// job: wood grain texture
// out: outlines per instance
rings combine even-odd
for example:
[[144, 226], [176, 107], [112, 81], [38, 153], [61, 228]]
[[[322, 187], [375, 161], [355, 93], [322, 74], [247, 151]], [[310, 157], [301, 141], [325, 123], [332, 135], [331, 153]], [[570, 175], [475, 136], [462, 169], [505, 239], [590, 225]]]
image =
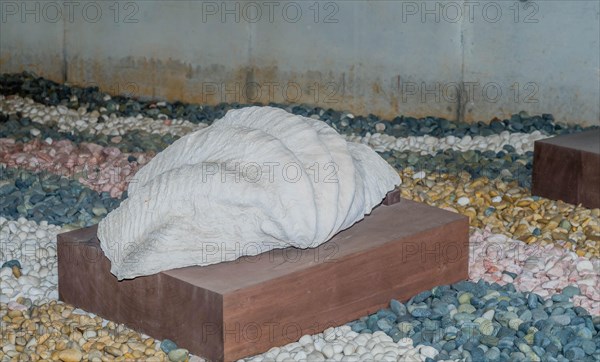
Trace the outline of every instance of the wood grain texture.
[[588, 208], [600, 208], [600, 130], [592, 130], [574, 134], [555, 137], [534, 142], [534, 157], [532, 179], [532, 194], [556, 200], [560, 200], [574, 204], [582, 204]]
[[331, 326], [337, 326], [387, 306], [391, 298], [406, 300], [418, 293], [437, 285], [453, 283], [468, 278], [468, 220], [463, 216], [407, 200], [388, 206], [380, 206], [363, 220], [315, 249], [282, 249], [211, 266], [180, 268], [120, 282], [110, 273], [110, 263], [100, 250], [95, 226], [58, 235], [59, 299], [160, 339], [168, 338], [194, 353], [210, 360], [229, 361], [263, 352], [272, 347], [295, 341], [303, 335], [318, 333]]

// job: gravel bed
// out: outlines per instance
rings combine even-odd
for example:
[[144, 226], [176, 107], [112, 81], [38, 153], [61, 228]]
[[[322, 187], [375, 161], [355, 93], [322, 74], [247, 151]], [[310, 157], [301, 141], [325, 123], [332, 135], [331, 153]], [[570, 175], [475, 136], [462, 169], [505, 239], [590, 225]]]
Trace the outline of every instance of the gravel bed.
[[[493, 178], [500, 177], [506, 179], [517, 178], [521, 186], [530, 187], [533, 141], [546, 137], [536, 130], [532, 134], [503, 132], [486, 137], [481, 136], [457, 138], [453, 136], [438, 138], [427, 136], [412, 136], [405, 138], [398, 138], [380, 133], [368, 134], [364, 137], [345, 135], [348, 140], [365, 143], [375, 149], [391, 164], [400, 170], [407, 167], [417, 167], [424, 170], [455, 173], [459, 170], [467, 170], [474, 178], [483, 175]], [[93, 143], [108, 147], [116, 147], [122, 152], [147, 152], [151, 156], [165, 148], [180, 136], [196, 129], [188, 127], [178, 128], [177, 124], [165, 126], [161, 120], [160, 126], [172, 131], [162, 133], [152, 128], [154, 120], [141, 118], [140, 114], [134, 118], [120, 118], [112, 117], [108, 122], [98, 123], [98, 117], [81, 116], [78, 112], [64, 107], [60, 108], [35, 105], [22, 99], [0, 100], [0, 137], [6, 137], [18, 142], [26, 143], [36, 139], [43, 140], [47, 143], [58, 140], [66, 139], [78, 143]]]
[[120, 198], [138, 169], [149, 161], [154, 154], [136, 153], [123, 153], [116, 147], [104, 147], [91, 143], [85, 143], [75, 144], [68, 140], [55, 141], [48, 139], [43, 141], [36, 139], [27, 143], [16, 143], [11, 139], [0, 139], [0, 162], [8, 167], [37, 172], [44, 171], [57, 175], [74, 179], [93, 190], [99, 192], [108, 192], [112, 198]]
[[513, 285], [488, 284], [482, 280], [476, 283], [464, 281], [448, 286], [439, 286], [414, 296], [406, 303], [391, 300], [390, 307], [350, 323], [351, 329], [356, 332], [372, 333], [376, 331], [383, 331], [395, 341], [410, 337], [414, 343], [433, 347], [438, 353], [428, 357], [437, 360], [454, 359], [480, 361], [594, 361], [600, 358], [599, 342], [600, 316], [593, 317], [583, 308], [574, 306], [570, 300], [575, 288], [565, 290], [546, 299], [534, 293], [516, 291]]
[[[431, 117], [420, 119], [401, 117], [389, 120], [299, 105], [277, 105], [295, 113], [326, 121], [352, 141], [366, 143], [400, 171], [402, 196], [469, 216], [471, 223], [469, 269], [470, 280], [422, 292], [404, 303], [392, 299], [390, 306], [345, 325], [334, 327], [242, 361], [431, 361], [454, 360], [479, 361], [600, 361], [600, 275], [600, 211], [531, 196], [530, 191], [533, 141], [549, 136], [581, 131], [583, 127], [557, 124], [551, 115], [530, 116], [523, 112], [508, 119], [467, 124]], [[0, 361], [25, 360], [102, 361], [106, 360], [201, 361], [169, 340], [158, 341], [55, 300], [57, 296], [56, 233], [96, 223], [127, 196], [125, 190], [130, 177], [142, 165], [182, 135], [201, 129], [240, 104], [206, 106], [112, 97], [93, 88], [70, 87], [25, 73], [14, 75], [0, 74], [0, 311]]]
[[508, 183], [498, 179], [489, 179], [485, 177], [471, 179], [470, 174], [466, 172], [455, 174], [427, 173], [423, 171], [414, 172], [408, 169], [402, 176], [403, 182], [400, 188], [403, 197], [468, 216], [473, 227], [488, 228], [494, 233], [503, 234], [512, 238], [521, 240], [529, 244], [538, 243], [542, 245], [557, 245], [564, 249], [575, 251], [579, 256], [600, 257], [600, 209], [592, 209], [539, 197], [532, 196], [528, 189], [521, 187], [514, 181]]
[[[15, 115], [32, 120], [36, 124], [55, 125], [60, 132], [87, 132], [93, 135], [122, 136], [129, 132], [137, 130], [147, 132], [151, 134], [169, 134], [180, 137], [188, 133], [207, 127], [206, 123], [195, 124], [185, 120], [172, 120], [168, 119], [156, 120], [138, 114], [134, 117], [117, 117], [114, 113], [109, 116], [101, 114], [97, 111], [89, 112], [83, 107], [76, 111], [63, 106], [48, 106], [15, 96], [3, 99], [0, 95], [0, 111], [6, 115]], [[372, 134], [368, 132], [363, 136], [352, 133], [348, 134], [336, 124], [331, 125], [345, 135], [349, 141], [367, 144], [377, 151], [382, 152], [390, 150], [419, 152], [424, 155], [431, 154], [448, 149], [456, 149], [460, 151], [477, 150], [482, 151], [491, 150], [497, 152], [501, 151], [505, 145], [511, 145], [516, 153], [521, 154], [532, 150], [533, 141], [549, 137], [538, 130], [527, 133], [512, 133], [508, 131], [486, 135], [465, 135], [461, 137], [450, 135], [439, 137], [424, 135], [397, 137], [385, 133], [386, 123], [378, 123], [375, 128], [377, 132]], [[312, 118], [321, 119], [313, 114]]]
[[[85, 88], [56, 83], [37, 76], [31, 73], [24, 72], [19, 74], [0, 74], [0, 96], [16, 95], [33, 99], [36, 102], [49, 106], [62, 106], [77, 110], [83, 107], [91, 112], [96, 111], [102, 114], [126, 117], [141, 115], [148, 118], [184, 119], [194, 123], [209, 123], [224, 116], [227, 110], [245, 106], [235, 103], [211, 106], [173, 102], [134, 99], [121, 96], [111, 96], [100, 91], [95, 87]], [[331, 125], [335, 125], [341, 133], [363, 135], [367, 133], [373, 134], [380, 131], [395, 137], [421, 136], [426, 135], [437, 137], [453, 136], [460, 137], [467, 135], [474, 136], [478, 135], [487, 136], [505, 131], [530, 133], [536, 130], [549, 135], [581, 131], [583, 127], [576, 125], [571, 126], [555, 122], [552, 114], [546, 114], [530, 116], [525, 112], [513, 115], [508, 119], [501, 120], [496, 118], [488, 122], [465, 123], [449, 121], [442, 118], [430, 117], [420, 118], [399, 116], [391, 120], [383, 120], [374, 115], [359, 116], [331, 109], [301, 105], [284, 105], [274, 103], [270, 105], [284, 108], [292, 113], [309, 117], [314, 116], [319, 118]]]
[[[24, 170], [6, 168], [0, 167], [0, 215], [8, 219], [16, 220], [21, 217], [38, 222], [46, 221], [50, 224], [57, 225], [70, 225], [74, 227], [90, 226], [99, 222], [103, 216], [118, 206], [122, 199], [111, 198], [108, 192], [98, 193], [84, 186], [78, 181], [45, 172], [39, 172], [35, 173]], [[126, 192], [121, 196], [126, 198]]]
[[111, 136], [103, 134], [98, 135], [87, 132], [77, 132], [73, 131], [65, 132], [59, 132], [55, 124], [41, 124], [32, 122], [28, 117], [21, 117], [16, 114], [7, 115], [0, 112], [0, 138], [9, 138], [17, 142], [26, 143], [35, 139], [46, 140], [60, 140], [64, 139], [69, 140], [75, 143], [94, 143], [106, 147], [115, 147], [121, 150], [121, 152], [137, 152], [158, 153], [179, 138], [169, 134], [164, 135], [154, 134], [140, 130], [132, 130], [121, 136]]
[[189, 352], [183, 349], [169, 349], [168, 343], [157, 341], [150, 337], [136, 332], [122, 325], [114, 323], [59, 302], [54, 301], [41, 305], [33, 305], [29, 299], [20, 297], [19, 302], [4, 303], [0, 304], [0, 314], [3, 334], [0, 355], [0, 361], [33, 361], [48, 360], [69, 362], [88, 361], [138, 361], [155, 362], [166, 361], [181, 362], [186, 361], [197, 362], [202, 360], [196, 357], [189, 359]]

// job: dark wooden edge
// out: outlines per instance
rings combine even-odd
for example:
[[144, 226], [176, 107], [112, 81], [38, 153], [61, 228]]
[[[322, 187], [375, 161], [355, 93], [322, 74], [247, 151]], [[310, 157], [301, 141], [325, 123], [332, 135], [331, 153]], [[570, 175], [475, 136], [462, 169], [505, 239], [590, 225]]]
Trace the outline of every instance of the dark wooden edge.
[[394, 189], [387, 194], [382, 203], [382, 205], [389, 206], [400, 202], [401, 200], [401, 194], [399, 189]]

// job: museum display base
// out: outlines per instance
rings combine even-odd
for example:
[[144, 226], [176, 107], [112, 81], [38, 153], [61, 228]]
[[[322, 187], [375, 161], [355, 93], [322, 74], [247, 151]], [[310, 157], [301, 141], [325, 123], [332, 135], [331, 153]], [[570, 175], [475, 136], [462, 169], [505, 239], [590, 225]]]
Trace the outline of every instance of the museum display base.
[[110, 272], [110, 263], [100, 248], [95, 226], [60, 234], [58, 240], [59, 299], [65, 302], [159, 339], [169, 338], [192, 353], [208, 359], [230, 361], [264, 352], [274, 346], [280, 346], [298, 340], [302, 335], [319, 333], [331, 326], [338, 326], [388, 306], [390, 299], [406, 300], [420, 292], [439, 285], [453, 283], [468, 278], [468, 219], [461, 215], [403, 199], [398, 203], [397, 193], [393, 195], [364, 219], [317, 248], [311, 249], [290, 248], [274, 250], [255, 256], [203, 267], [185, 267], [120, 282]]
[[535, 142], [532, 181], [532, 194], [555, 200], [560, 200], [574, 204], [582, 204], [589, 208], [600, 208], [600, 130], [589, 131], [541, 140]]

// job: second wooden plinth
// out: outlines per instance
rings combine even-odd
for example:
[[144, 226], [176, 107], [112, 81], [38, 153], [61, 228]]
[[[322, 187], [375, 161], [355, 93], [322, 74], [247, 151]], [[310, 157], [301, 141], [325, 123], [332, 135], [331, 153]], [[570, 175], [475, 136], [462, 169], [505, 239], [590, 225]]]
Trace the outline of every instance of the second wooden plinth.
[[159, 339], [171, 338], [180, 346], [208, 359], [229, 361], [263, 352], [274, 346], [279, 346], [298, 340], [302, 335], [318, 333], [331, 326], [338, 326], [387, 306], [391, 298], [405, 300], [422, 291], [438, 285], [453, 283], [468, 277], [468, 219], [460, 215], [411, 201], [403, 200], [396, 204], [378, 207], [366, 218], [315, 249], [293, 249], [275, 250], [255, 256], [204, 267], [190, 267], [166, 271], [153, 275], [119, 282], [110, 272], [110, 263], [100, 248], [95, 226], [58, 235], [59, 296], [61, 300]]
[[589, 208], [600, 208], [600, 130], [591, 130], [583, 132], [535, 141], [532, 179], [532, 194], [556, 200], [560, 200], [574, 204], [582, 204]]

